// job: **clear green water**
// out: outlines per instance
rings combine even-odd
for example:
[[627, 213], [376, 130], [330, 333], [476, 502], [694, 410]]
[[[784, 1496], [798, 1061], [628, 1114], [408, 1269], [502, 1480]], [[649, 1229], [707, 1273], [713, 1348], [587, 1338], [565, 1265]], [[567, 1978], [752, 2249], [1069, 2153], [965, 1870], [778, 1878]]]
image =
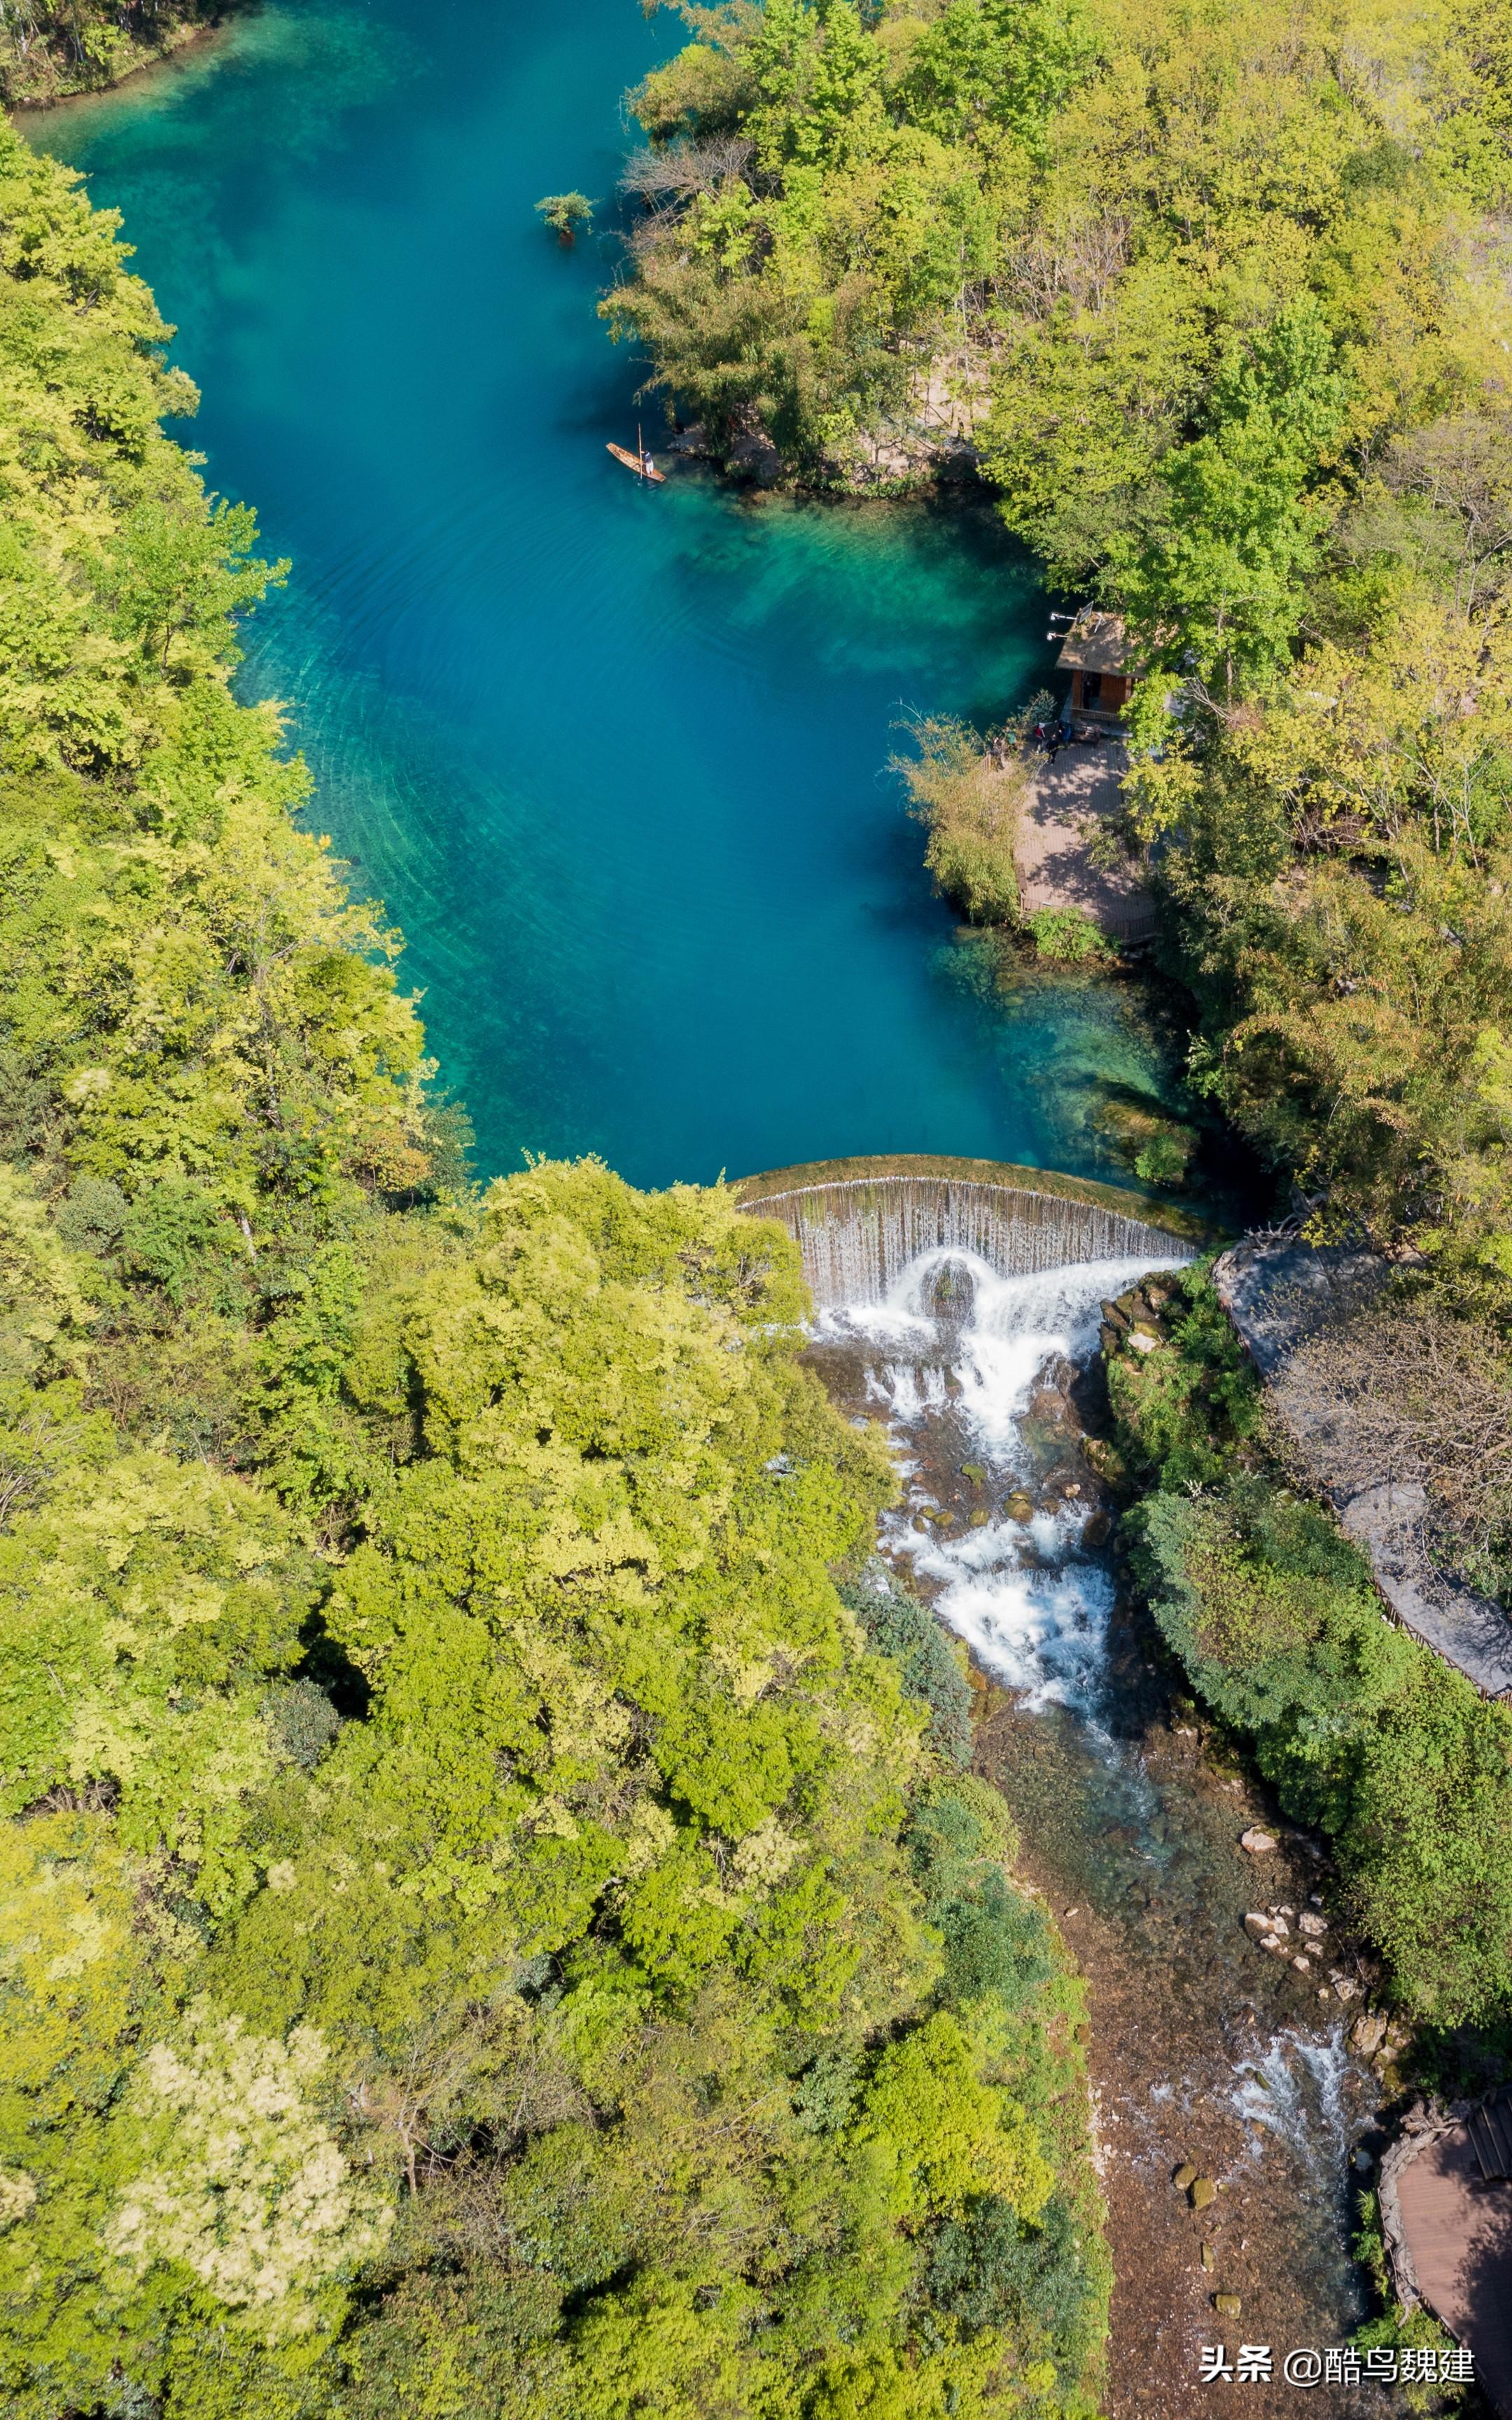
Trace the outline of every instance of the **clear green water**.
[[[1154, 1083], [1159, 1056], [1127, 986], [1036, 983], [1005, 999], [933, 897], [887, 760], [905, 707], [1000, 716], [1045, 673], [1044, 614], [1029, 571], [987, 514], [741, 501], [696, 473], [645, 493], [604, 451], [635, 434], [638, 365], [609, 344], [592, 305], [613, 273], [622, 92], [676, 37], [625, 0], [545, 11], [508, 0], [317, 0], [306, 9], [271, 7], [183, 65], [33, 124], [31, 137], [88, 170], [95, 200], [117, 207], [205, 403], [191, 435], [216, 489], [257, 504], [270, 551], [294, 557], [293, 582], [251, 626], [244, 691], [283, 697], [321, 786], [314, 815], [403, 927], [434, 1050], [476, 1120], [485, 1171], [517, 1166], [521, 1151], [599, 1152], [636, 1182], [702, 1179], [823, 1156], [905, 1150], [975, 1154], [1106, 1173], [1092, 1120], [1104, 1089]], [[608, 202], [602, 237], [563, 251], [532, 216], [537, 195], [575, 185]]]

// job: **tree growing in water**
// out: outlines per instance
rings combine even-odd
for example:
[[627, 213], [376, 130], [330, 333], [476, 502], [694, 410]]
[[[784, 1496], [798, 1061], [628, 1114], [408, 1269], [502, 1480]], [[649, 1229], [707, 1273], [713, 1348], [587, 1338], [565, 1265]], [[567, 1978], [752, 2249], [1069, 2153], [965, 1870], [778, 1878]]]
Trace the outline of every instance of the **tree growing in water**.
[[1018, 920], [1019, 897], [1014, 853], [1027, 776], [1012, 734], [1002, 734], [1002, 746], [989, 746], [970, 725], [950, 717], [915, 717], [907, 725], [913, 752], [894, 757], [891, 768], [902, 777], [910, 799], [909, 812], [929, 833], [924, 859], [941, 892], [973, 923], [1012, 923]]
[[543, 196], [534, 206], [536, 211], [565, 245], [573, 244], [579, 232], [586, 232], [592, 224], [594, 205], [587, 196], [575, 190], [565, 193]]

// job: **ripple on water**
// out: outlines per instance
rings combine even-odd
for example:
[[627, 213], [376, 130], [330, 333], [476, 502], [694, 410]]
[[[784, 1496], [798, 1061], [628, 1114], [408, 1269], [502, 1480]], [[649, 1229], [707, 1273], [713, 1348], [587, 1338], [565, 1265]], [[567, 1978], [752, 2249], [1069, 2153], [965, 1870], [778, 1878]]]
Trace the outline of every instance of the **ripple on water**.
[[1336, 2024], [1318, 2034], [1288, 2027], [1277, 2032], [1262, 2051], [1237, 2063], [1233, 2107], [1250, 2130], [1250, 2158], [1259, 2158], [1265, 2134], [1283, 2142], [1330, 2192], [1343, 2198], [1350, 2146], [1360, 2127], [1350, 2107], [1360, 2072], [1346, 2049], [1344, 2025]]

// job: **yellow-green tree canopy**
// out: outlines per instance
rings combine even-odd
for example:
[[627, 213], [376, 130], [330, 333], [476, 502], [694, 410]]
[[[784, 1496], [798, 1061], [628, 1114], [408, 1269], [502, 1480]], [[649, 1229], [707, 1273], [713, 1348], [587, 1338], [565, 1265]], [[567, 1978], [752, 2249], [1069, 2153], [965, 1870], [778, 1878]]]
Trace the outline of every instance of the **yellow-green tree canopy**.
[[1046, 1918], [1009, 1880], [1013, 1845], [996, 1799], [961, 1775], [964, 1681], [918, 1606], [887, 1599], [896, 1657], [872, 1646], [866, 1554], [893, 1475], [878, 1438], [838, 1419], [798, 1357], [807, 1302], [792, 1241], [714, 1188], [639, 1195], [597, 1163], [538, 1166], [478, 1193], [392, 969], [396, 941], [301, 824], [310, 787], [270, 713], [234, 697], [235, 626], [271, 581], [245, 507], [208, 497], [157, 420], [193, 399], [161, 356], [169, 333], [69, 176], [0, 132], [0, 2401], [21, 2420], [153, 2410], [168, 2420], [312, 2420], [312, 2414], [730, 2415], [1087, 2413], [1107, 2290], [1073, 2034], [1080, 2002]]

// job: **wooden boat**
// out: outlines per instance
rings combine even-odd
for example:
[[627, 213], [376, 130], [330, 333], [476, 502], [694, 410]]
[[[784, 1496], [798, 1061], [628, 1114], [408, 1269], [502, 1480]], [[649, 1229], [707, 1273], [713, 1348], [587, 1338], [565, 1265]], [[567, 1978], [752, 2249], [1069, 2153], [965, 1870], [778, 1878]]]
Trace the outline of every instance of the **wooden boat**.
[[613, 458], [643, 479], [655, 484], [665, 484], [666, 474], [654, 465], [649, 455], [643, 452], [638, 453], [610, 442], [607, 448]]

